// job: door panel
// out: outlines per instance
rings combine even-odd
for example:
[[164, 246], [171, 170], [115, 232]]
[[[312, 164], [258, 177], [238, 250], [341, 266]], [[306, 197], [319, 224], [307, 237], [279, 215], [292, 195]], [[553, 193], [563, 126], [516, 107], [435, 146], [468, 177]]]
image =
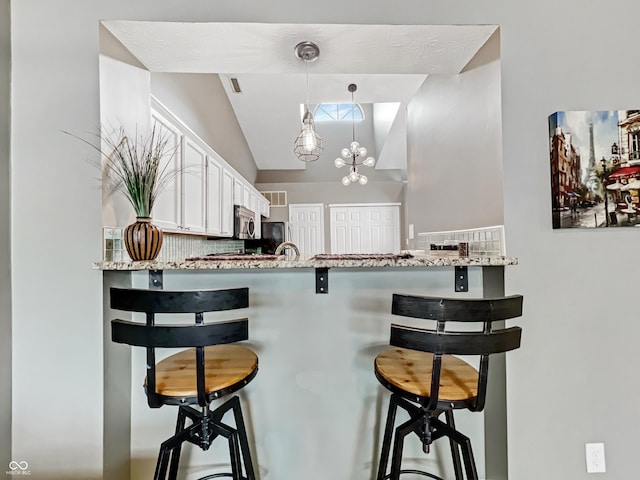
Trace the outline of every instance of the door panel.
[[332, 206], [330, 211], [331, 253], [396, 253], [400, 251], [399, 205], [384, 205], [375, 204], [371, 205], [350, 205]]
[[289, 204], [289, 220], [291, 228], [291, 239], [298, 247], [302, 255], [312, 255], [320, 253], [324, 253], [324, 204]]

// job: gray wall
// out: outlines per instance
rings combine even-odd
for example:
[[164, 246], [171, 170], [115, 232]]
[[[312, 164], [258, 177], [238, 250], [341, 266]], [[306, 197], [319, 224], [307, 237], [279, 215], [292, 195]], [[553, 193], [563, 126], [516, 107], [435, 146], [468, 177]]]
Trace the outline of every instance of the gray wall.
[[10, 0], [0, 0], [0, 333], [0, 471], [11, 461], [11, 399], [12, 395], [11, 374], [12, 365], [11, 360], [11, 299], [10, 212], [11, 208], [10, 187], [10, 104], [9, 100], [10, 90]]
[[503, 224], [503, 188], [501, 136], [500, 45], [497, 32], [488, 41], [460, 75], [432, 75], [428, 77], [408, 106], [407, 137], [407, 222], [414, 225], [415, 233], [491, 226]]
[[218, 75], [211, 74], [159, 73], [151, 73], [151, 92], [169, 109], [245, 178], [253, 183], [257, 176], [257, 169], [251, 153]]
[[[193, 21], [324, 22], [446, 24], [500, 24], [501, 31], [502, 136], [504, 184], [504, 216], [509, 254], [520, 257], [520, 265], [507, 269], [506, 292], [525, 294], [524, 336], [522, 349], [507, 355], [509, 451], [509, 468], [511, 480], [586, 479], [584, 442], [605, 441], [609, 478], [624, 479], [637, 477], [636, 431], [640, 416], [636, 403], [640, 388], [634, 380], [640, 360], [640, 325], [637, 321], [637, 231], [555, 231], [551, 229], [547, 116], [559, 110], [632, 108], [639, 103], [637, 83], [640, 64], [629, 61], [640, 5], [637, 1], [586, 2], [579, 0], [524, 2], [451, 0], [343, 1], [331, 0], [307, 4], [303, 10], [292, 0], [267, 6], [228, 0], [192, 0], [163, 4], [149, 0], [87, 2], [80, 0], [15, 0], [12, 4], [12, 205], [13, 399], [13, 456], [31, 462], [33, 478], [100, 478], [102, 469], [102, 373], [101, 274], [90, 269], [91, 262], [100, 258], [101, 193], [91, 186], [96, 172], [83, 163], [84, 150], [59, 131], [89, 131], [98, 124], [98, 22], [100, 18]], [[44, 409], [39, 391], [73, 392], [74, 396], [49, 396]], [[75, 435], [58, 435], [72, 424]], [[42, 438], [57, 439], [42, 448]]]

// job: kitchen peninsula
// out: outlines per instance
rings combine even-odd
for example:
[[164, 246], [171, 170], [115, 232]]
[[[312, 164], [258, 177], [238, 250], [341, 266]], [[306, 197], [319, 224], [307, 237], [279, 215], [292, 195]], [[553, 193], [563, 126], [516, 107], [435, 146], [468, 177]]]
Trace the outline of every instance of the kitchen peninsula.
[[[231, 260], [188, 260], [157, 262], [97, 262], [93, 267], [104, 271], [104, 391], [105, 479], [151, 478], [159, 444], [170, 432], [175, 412], [170, 409], [151, 410], [147, 406], [142, 386], [144, 379], [144, 350], [111, 343], [110, 319], [127, 317], [109, 308], [109, 287], [116, 286], [175, 289], [250, 287], [250, 308], [241, 315], [249, 317], [249, 345], [258, 353], [260, 369], [255, 381], [245, 389], [242, 400], [247, 406], [248, 427], [255, 444], [255, 462], [262, 480], [320, 480], [329, 477], [368, 480], [376, 463], [387, 395], [378, 385], [372, 370], [374, 356], [388, 345], [389, 325], [396, 320], [390, 315], [392, 293], [407, 293], [444, 296], [488, 297], [505, 295], [504, 266], [517, 265], [516, 257], [443, 257], [396, 255], [350, 255], [273, 259], [248, 256]], [[492, 362], [491, 392], [484, 415], [461, 416], [457, 424], [471, 436], [479, 470], [486, 472], [486, 478], [499, 478], [506, 467], [505, 357]], [[193, 451], [185, 478], [202, 476], [206, 465], [224, 462], [224, 452], [199, 452]], [[448, 454], [446, 449], [424, 456], [415, 445], [415, 466], [424, 467], [443, 477], [451, 476], [438, 457]], [[318, 292], [318, 272], [328, 273], [328, 292]], [[458, 291], [457, 278], [463, 272], [468, 288]]]

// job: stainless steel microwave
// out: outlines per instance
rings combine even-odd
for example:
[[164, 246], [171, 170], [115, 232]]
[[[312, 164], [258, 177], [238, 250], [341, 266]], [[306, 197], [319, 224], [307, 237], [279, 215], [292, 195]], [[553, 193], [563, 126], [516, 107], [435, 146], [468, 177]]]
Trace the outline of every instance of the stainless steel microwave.
[[239, 205], [234, 205], [234, 230], [233, 239], [255, 239], [255, 213], [243, 206]]

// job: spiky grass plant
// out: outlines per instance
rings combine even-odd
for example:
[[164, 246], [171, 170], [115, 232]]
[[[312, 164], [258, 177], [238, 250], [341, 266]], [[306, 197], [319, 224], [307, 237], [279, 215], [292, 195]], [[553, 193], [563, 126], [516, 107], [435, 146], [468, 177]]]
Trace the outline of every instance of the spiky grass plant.
[[129, 201], [134, 210], [136, 217], [150, 217], [154, 205], [159, 195], [178, 173], [180, 169], [172, 168], [171, 158], [176, 154], [178, 146], [169, 146], [167, 135], [160, 131], [158, 125], [154, 124], [149, 134], [132, 137], [128, 135], [123, 127], [116, 128], [107, 133], [103, 127], [103, 134], [101, 138], [102, 146], [97, 146], [81, 138], [80, 139], [100, 152], [102, 157], [101, 164], [104, 184], [109, 195], [119, 192]]

